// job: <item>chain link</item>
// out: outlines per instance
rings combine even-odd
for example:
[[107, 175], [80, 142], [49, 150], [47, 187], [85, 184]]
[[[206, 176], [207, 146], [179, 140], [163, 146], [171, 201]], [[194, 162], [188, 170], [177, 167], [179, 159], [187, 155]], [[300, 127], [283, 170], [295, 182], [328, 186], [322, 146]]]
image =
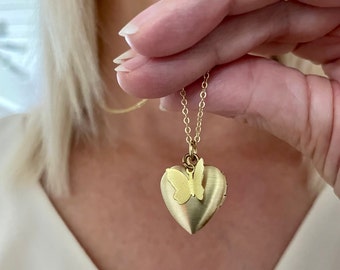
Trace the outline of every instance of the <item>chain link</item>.
[[186, 140], [189, 146], [189, 155], [193, 155], [197, 153], [197, 145], [200, 141], [200, 136], [202, 129], [202, 121], [204, 113], [205, 103], [205, 99], [207, 95], [208, 81], [210, 75], [208, 71], [203, 77], [203, 81], [201, 85], [200, 100], [198, 106], [198, 110], [196, 123], [195, 134], [193, 138], [192, 139], [191, 132], [189, 113], [188, 106], [187, 108], [188, 102], [186, 96], [186, 92], [184, 88], [180, 91], [180, 94], [182, 98], [181, 103], [182, 107], [183, 105], [182, 113], [184, 117], [183, 122], [185, 126]]

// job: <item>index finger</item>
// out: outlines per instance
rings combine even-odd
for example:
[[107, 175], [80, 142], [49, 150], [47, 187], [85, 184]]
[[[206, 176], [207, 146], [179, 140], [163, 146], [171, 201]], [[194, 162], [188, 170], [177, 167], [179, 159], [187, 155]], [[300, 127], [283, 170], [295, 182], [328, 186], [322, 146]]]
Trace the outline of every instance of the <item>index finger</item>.
[[128, 43], [134, 50], [143, 55], [150, 57], [160, 57], [175, 54], [192, 46], [198, 42], [210, 32], [228, 15], [232, 15], [244, 13], [278, 2], [278, 0], [184, 0], [161, 0], [145, 10], [138, 15], [120, 31], [120, 35], [125, 37]]
[[[140, 54], [150, 57], [162, 57], [172, 55], [191, 47], [203, 38], [217, 26], [227, 16], [241, 14], [256, 10], [280, 1], [281, 0], [184, 0], [161, 0], [145, 10], [138, 15], [120, 31], [120, 35], [124, 36], [128, 44], [136, 51]], [[299, 0], [299, 2], [310, 5], [324, 7], [334, 7], [339, 6], [339, 0]]]

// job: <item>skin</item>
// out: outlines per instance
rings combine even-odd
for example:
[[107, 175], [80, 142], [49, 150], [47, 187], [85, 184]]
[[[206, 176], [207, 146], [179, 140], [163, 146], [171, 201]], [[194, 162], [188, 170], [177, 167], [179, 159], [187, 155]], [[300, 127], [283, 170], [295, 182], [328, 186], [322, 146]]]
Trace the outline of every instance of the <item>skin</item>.
[[[207, 70], [212, 69], [214, 73], [210, 85], [215, 91], [208, 103], [208, 110], [227, 117], [241, 117], [254, 126], [260, 127], [287, 142], [312, 159], [315, 167], [328, 183], [335, 186], [335, 191], [338, 192], [337, 181], [340, 177], [339, 170], [340, 151], [338, 151], [340, 143], [339, 135], [340, 129], [340, 101], [339, 97], [340, 85], [340, 52], [339, 48], [340, 34], [340, 2], [335, 0], [323, 1], [280, 2], [272, 1], [252, 1], [246, 5], [243, 1], [228, 1], [216, 0], [211, 2], [202, 1], [187, 1], [176, 15], [177, 20], [171, 19], [178, 6], [177, 1], [161, 1], [135, 18], [132, 23], [140, 28], [137, 33], [126, 37], [129, 44], [141, 54], [122, 64], [128, 72], [120, 72], [117, 77], [123, 89], [138, 96], [147, 97], [163, 97], [169, 95], [188, 84], [192, 83]], [[244, 56], [250, 52], [259, 52], [271, 55], [290, 51], [321, 65], [329, 79], [312, 76], [305, 76], [299, 72], [282, 66], [262, 58]], [[171, 107], [179, 101], [173, 96], [163, 101], [163, 107]], [[202, 27], [194, 27], [205, 18], [207, 23]], [[197, 10], [191, 20], [187, 19], [191, 10]], [[208, 14], [204, 13], [206, 5], [210, 5]], [[143, 22], [156, 20], [152, 25]], [[257, 31], [248, 31], [250, 25]], [[166, 80], [161, 79], [166, 72]], [[176, 42], [169, 42], [176, 37]], [[285, 107], [281, 106], [284, 99]]]
[[[95, 147], [88, 144], [75, 143], [70, 154], [72, 196], [51, 199], [61, 216], [99, 269], [178, 269], [273, 269], [314, 201], [323, 183], [316, 172], [317, 168], [330, 183], [335, 180], [335, 162], [338, 156], [335, 151], [338, 127], [335, 107], [337, 100], [338, 82], [314, 77], [306, 77], [294, 70], [288, 69], [266, 59], [243, 56], [250, 51], [274, 52], [296, 48], [297, 37], [310, 42], [299, 46], [296, 52], [302, 55], [308, 51], [303, 49], [334, 30], [336, 17], [333, 11], [316, 11], [311, 15], [298, 4], [286, 3], [268, 6], [276, 1], [235, 1], [230, 5], [228, 1], [176, 0], [162, 0], [133, 20], [134, 24], [140, 24], [138, 33], [125, 37], [138, 55], [123, 64], [130, 72], [118, 72], [119, 83], [126, 91], [140, 97], [165, 97], [161, 104], [168, 109], [178, 109], [180, 102], [175, 92], [187, 84], [189, 103], [196, 104], [201, 74], [211, 68], [206, 111], [240, 120], [230, 120], [214, 115], [205, 115], [199, 153], [206, 162], [219, 168], [227, 175], [229, 187], [227, 200], [206, 227], [195, 236], [190, 236], [173, 221], [165, 207], [159, 191], [159, 181], [166, 168], [180, 163], [181, 158], [187, 151], [181, 114], [160, 112], [157, 101], [151, 101], [144, 108], [125, 115], [106, 115], [108, 126], [104, 128], [106, 134]], [[154, 1], [145, 1], [112, 1], [100, 0], [98, 4], [99, 26], [99, 57], [103, 80], [107, 88], [107, 104], [114, 106], [117, 99], [121, 105], [134, 101], [120, 90], [113, 77], [111, 59], [127, 48], [123, 40], [112, 34], [123, 26], [125, 22]], [[326, 16], [321, 27], [302, 27], [302, 20], [292, 28], [279, 26], [282, 17], [296, 20], [301, 16], [311, 16], [309, 23], [314, 23], [314, 16]], [[324, 66], [334, 80], [340, 70], [329, 68], [337, 62], [329, 61]], [[287, 16], [285, 4], [299, 8], [299, 16]], [[181, 7], [182, 16], [173, 17], [172, 5]], [[275, 38], [268, 38], [268, 25], [272, 25]], [[193, 27], [204, 18], [206, 22], [200, 27]], [[246, 31], [256, 23], [258, 31]], [[320, 33], [304, 33], [316, 28]], [[334, 1], [323, 1], [324, 4], [335, 5]], [[280, 17], [267, 16], [274, 13]], [[203, 8], [207, 1], [209, 8]], [[193, 11], [195, 16], [187, 16]]]

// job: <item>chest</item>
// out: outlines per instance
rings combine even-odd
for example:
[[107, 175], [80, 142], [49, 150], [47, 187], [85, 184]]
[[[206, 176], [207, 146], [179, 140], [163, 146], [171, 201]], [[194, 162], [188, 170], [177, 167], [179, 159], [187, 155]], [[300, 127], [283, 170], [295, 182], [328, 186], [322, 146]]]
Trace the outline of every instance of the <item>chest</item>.
[[[122, 269], [179, 269], [195, 269], [199, 268], [218, 269], [273, 269], [312, 203], [313, 198], [307, 190], [283, 183], [278, 193], [277, 185], [269, 184], [267, 180], [260, 181], [252, 184], [250, 177], [243, 176], [239, 182], [229, 182], [230, 190], [224, 205], [218, 211], [211, 221], [201, 231], [194, 235], [190, 235], [181, 228], [173, 219], [167, 210], [160, 193], [159, 183], [155, 181], [150, 183], [141, 182], [137, 185], [134, 178], [124, 180], [135, 184], [105, 185], [105, 179], [102, 186], [96, 189], [90, 188], [67, 199], [55, 200], [54, 203], [62, 217], [92, 260], [101, 270]], [[150, 179], [158, 179], [155, 175]]]

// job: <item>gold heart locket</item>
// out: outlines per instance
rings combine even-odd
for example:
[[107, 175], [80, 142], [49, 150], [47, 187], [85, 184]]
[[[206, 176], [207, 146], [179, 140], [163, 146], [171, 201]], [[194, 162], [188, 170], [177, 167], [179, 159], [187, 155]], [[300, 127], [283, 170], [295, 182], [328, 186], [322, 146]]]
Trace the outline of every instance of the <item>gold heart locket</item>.
[[203, 110], [205, 106], [206, 91], [208, 86], [209, 72], [205, 74], [200, 95], [199, 110], [198, 109], [197, 120], [196, 133], [194, 138], [190, 137], [191, 129], [189, 125], [190, 121], [188, 114], [189, 112], [187, 106], [186, 92], [184, 87], [180, 93], [182, 97], [181, 103], [183, 107], [182, 112], [184, 116], [185, 132], [187, 136], [186, 140], [189, 146], [189, 153], [184, 156], [182, 160], [182, 166], [176, 166], [166, 169], [160, 184], [162, 196], [169, 211], [173, 217], [188, 233], [193, 234], [202, 228], [210, 219], [216, 211], [223, 203], [225, 199], [227, 190], [227, 185], [226, 178], [218, 168], [204, 165], [204, 160], [197, 155], [197, 145], [200, 140], [200, 136], [203, 116]]

